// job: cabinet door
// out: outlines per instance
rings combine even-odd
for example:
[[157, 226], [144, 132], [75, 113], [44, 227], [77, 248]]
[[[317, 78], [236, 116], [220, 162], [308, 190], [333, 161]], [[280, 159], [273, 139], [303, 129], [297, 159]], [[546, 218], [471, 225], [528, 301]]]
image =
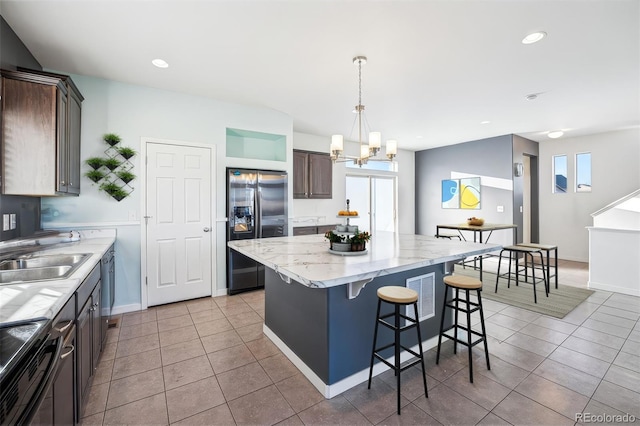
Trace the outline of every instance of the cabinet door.
[[313, 226], [308, 226], [306, 227], [294, 227], [293, 230], [293, 236], [306, 235], [313, 235], [317, 233], [317, 227]]
[[75, 92], [70, 92], [68, 100], [68, 135], [67, 176], [68, 182], [67, 189], [67, 193], [72, 194], [80, 194], [81, 169], [80, 148], [81, 141], [80, 137], [81, 127], [81, 100]]
[[74, 374], [74, 353], [70, 351], [69, 347], [76, 348], [76, 338], [71, 338], [70, 342], [66, 342], [66, 346], [63, 350], [63, 354], [64, 358], [60, 360], [58, 371], [58, 375], [53, 385], [53, 401], [54, 425], [73, 425], [74, 423]]
[[92, 294], [91, 320], [92, 326], [92, 374], [97, 369], [99, 357], [101, 352], [101, 345], [102, 341], [101, 336], [101, 328], [102, 328], [100, 303], [101, 297], [101, 281], [100, 281]]
[[330, 225], [322, 225], [317, 227], [318, 234], [325, 234], [326, 232], [335, 230], [336, 225], [334, 224]]
[[77, 352], [76, 356], [77, 366], [77, 394], [78, 418], [82, 418], [83, 409], [89, 393], [89, 385], [93, 370], [92, 367], [92, 325], [91, 321], [92, 315], [92, 302], [90, 296], [78, 316], [77, 325], [76, 345]]
[[308, 153], [293, 150], [293, 198], [308, 198]]
[[68, 101], [67, 94], [62, 92], [61, 90], [57, 90], [57, 139], [56, 144], [57, 150], [56, 154], [57, 168], [56, 178], [57, 176], [57, 191], [65, 193], [68, 191], [68, 156], [69, 152], [68, 133], [67, 119], [68, 117]]
[[313, 153], [309, 153], [309, 198], [317, 198], [328, 199], [332, 198], [332, 174], [333, 170], [331, 158], [328, 154]]

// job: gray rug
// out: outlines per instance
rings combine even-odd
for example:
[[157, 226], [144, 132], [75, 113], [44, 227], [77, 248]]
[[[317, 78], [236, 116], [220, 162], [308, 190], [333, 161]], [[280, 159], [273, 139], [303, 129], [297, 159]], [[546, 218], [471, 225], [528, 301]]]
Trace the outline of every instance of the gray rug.
[[[542, 282], [536, 283], [537, 303], [534, 303], [534, 298], [532, 284], [523, 282], [523, 278], [520, 279], [519, 287], [515, 285], [515, 281], [512, 277], [510, 288], [507, 288], [507, 278], [500, 278], [497, 293], [495, 291], [496, 274], [483, 271], [483, 285], [482, 298], [488, 299], [558, 318], [563, 318], [592, 294], [592, 290], [563, 285], [560, 280], [557, 290], [552, 277], [549, 296], [545, 296], [544, 286]], [[465, 275], [478, 278], [479, 273], [471, 268], [464, 268], [456, 265], [455, 274]]]

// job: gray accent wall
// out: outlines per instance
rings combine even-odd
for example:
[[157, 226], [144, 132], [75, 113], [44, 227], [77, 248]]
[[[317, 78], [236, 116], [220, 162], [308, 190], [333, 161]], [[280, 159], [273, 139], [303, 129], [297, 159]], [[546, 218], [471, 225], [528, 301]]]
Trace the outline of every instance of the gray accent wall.
[[[13, 230], [2, 231], [0, 226], [0, 241], [4, 241], [20, 237], [32, 236], [40, 227], [40, 198], [36, 197], [0, 195], [0, 224], [3, 214], [17, 214], [17, 227]], [[42, 70], [41, 66], [4, 19], [0, 15], [0, 68], [14, 70], [19, 66], [32, 69]]]
[[[539, 143], [526, 139], [517, 135], [513, 135], [513, 163], [524, 162], [524, 156], [529, 157], [529, 161], [530, 165], [529, 169], [531, 186], [530, 195], [530, 242], [540, 242], [539, 235], [539, 165], [538, 161], [539, 155]], [[513, 198], [514, 208], [513, 223], [517, 224], [520, 231], [523, 227], [523, 215], [520, 211], [520, 206], [524, 205], [523, 200], [524, 189], [523, 185], [525, 178], [524, 176], [516, 177], [514, 174], [513, 179], [514, 190], [513, 191]], [[519, 242], [522, 242], [523, 232], [518, 232]]]
[[[416, 220], [416, 233], [423, 235], [435, 235], [436, 225], [464, 223], [469, 216], [483, 217], [487, 223], [513, 223], [513, 192], [508, 189], [497, 188], [485, 177], [494, 178], [498, 181], [509, 185], [513, 175], [512, 158], [512, 134], [415, 152]], [[481, 206], [479, 210], [457, 209], [443, 209], [441, 201], [441, 181], [452, 178], [452, 173], [461, 173], [481, 177]], [[512, 242], [512, 231], [495, 231], [490, 241], [503, 244]], [[503, 206], [504, 211], [498, 214], [496, 206]]]

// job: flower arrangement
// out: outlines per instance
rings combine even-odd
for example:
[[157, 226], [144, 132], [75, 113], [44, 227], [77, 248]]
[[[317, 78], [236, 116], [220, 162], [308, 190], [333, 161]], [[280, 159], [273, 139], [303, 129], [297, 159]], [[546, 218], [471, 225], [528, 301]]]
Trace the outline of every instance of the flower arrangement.
[[345, 242], [345, 236], [340, 235], [336, 234], [332, 231], [327, 231], [324, 235], [326, 239], [328, 239], [330, 243], [339, 242]]
[[371, 235], [370, 233], [365, 231], [366, 232], [357, 232], [352, 236], [349, 239], [351, 243], [361, 244], [370, 241]]

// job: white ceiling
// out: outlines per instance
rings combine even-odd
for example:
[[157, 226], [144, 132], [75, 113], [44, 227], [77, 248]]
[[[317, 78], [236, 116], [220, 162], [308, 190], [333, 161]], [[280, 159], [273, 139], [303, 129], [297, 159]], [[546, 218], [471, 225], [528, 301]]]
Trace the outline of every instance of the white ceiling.
[[[369, 63], [362, 68], [363, 101], [371, 129], [381, 131], [384, 139], [397, 139], [400, 148], [415, 150], [513, 133], [538, 141], [548, 140], [546, 132], [563, 128], [566, 138], [640, 125], [640, 9], [638, 0], [492, 1], [407, 1], [233, 0], [167, 1], [59, 0], [31, 1], [0, 0], [0, 12], [44, 68], [200, 95], [233, 102], [261, 106], [285, 112], [293, 118], [294, 131], [328, 136], [337, 132], [357, 140], [357, 131], [351, 134], [358, 94], [357, 71], [351, 57], [366, 54]], [[523, 45], [520, 40], [529, 33], [540, 30], [549, 33], [539, 44]], [[163, 58], [171, 67], [159, 70], [150, 64], [153, 58]], [[526, 94], [539, 93], [536, 101], [525, 101]]]

